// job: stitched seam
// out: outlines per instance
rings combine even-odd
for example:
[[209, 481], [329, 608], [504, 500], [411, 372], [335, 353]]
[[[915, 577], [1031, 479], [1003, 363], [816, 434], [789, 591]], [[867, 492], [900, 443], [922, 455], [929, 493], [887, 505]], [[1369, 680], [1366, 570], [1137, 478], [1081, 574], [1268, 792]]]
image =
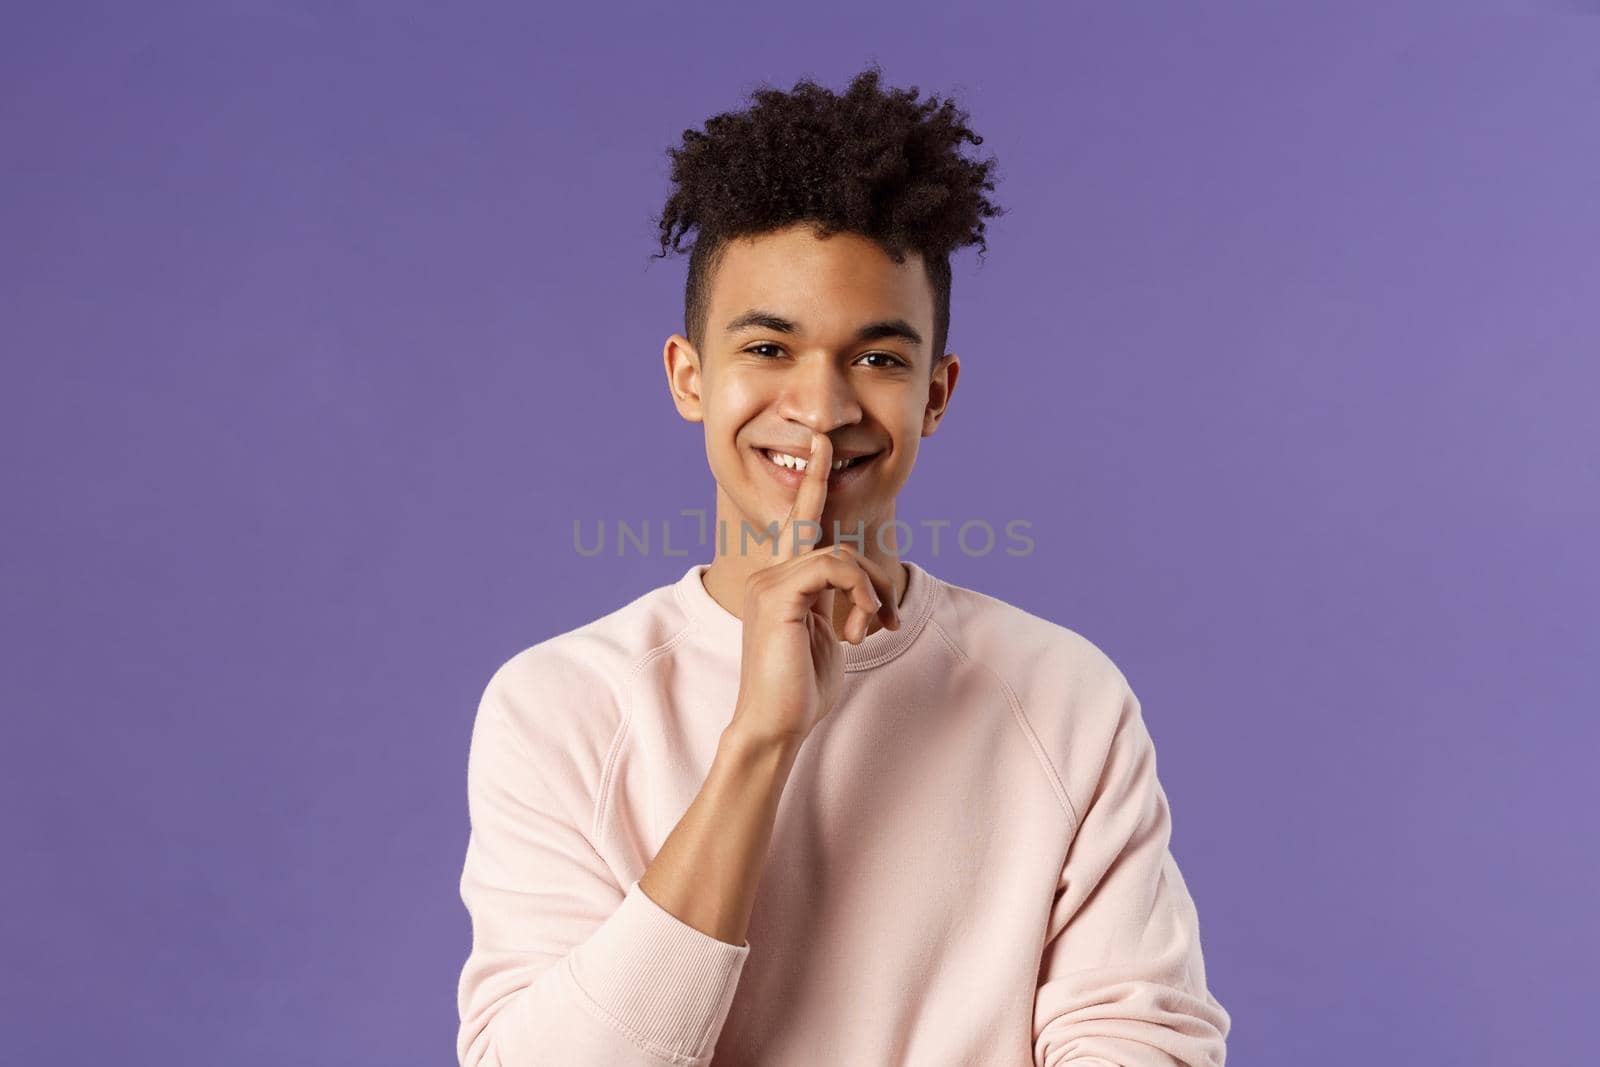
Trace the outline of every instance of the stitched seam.
[[609, 809], [611, 786], [614, 772], [626, 742], [626, 736], [631, 725], [634, 702], [635, 683], [641, 671], [655, 659], [668, 653], [688, 636], [693, 623], [687, 623], [670, 638], [641, 656], [629, 671], [623, 686], [621, 717], [616, 731], [609, 747], [597, 793], [595, 811], [593, 817], [593, 832], [597, 840], [603, 840], [605, 822]]
[[1039, 740], [1019, 700], [1005, 679], [987, 665], [969, 657], [939, 622], [935, 620], [930, 624], [960, 660], [985, 672], [998, 683], [1008, 702], [1013, 718], [1040, 762], [1048, 782], [1069, 822], [1069, 834], [1075, 834], [1080, 820], [1057, 769]]
[[931, 583], [932, 587], [921, 609], [911, 622], [908, 630], [903, 630], [904, 640], [874, 657], [853, 663], [846, 662], [843, 669], [847, 672], [858, 671], [878, 666], [894, 659], [906, 652], [913, 644], [924, 626], [928, 624], [932, 618], [936, 604], [943, 593], [942, 585], [930, 574], [924, 579]]

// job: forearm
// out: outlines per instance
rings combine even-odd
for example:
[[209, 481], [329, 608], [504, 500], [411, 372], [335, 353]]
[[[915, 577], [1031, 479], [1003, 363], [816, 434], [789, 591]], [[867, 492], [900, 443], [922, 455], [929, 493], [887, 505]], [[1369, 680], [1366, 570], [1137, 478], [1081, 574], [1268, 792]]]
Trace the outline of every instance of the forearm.
[[766, 860], [779, 802], [800, 743], [761, 737], [730, 725], [722, 734], [718, 750], [704, 784], [639, 881], [640, 888], [663, 909], [703, 933], [733, 945], [743, 945]]

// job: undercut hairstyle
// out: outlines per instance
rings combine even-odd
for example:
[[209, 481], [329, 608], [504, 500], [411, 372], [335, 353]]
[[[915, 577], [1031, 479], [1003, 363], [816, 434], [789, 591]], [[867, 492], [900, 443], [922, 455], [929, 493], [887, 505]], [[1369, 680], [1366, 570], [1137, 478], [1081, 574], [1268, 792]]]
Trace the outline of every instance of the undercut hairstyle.
[[704, 352], [711, 283], [729, 241], [809, 222], [820, 239], [845, 230], [873, 240], [898, 264], [913, 250], [921, 255], [935, 297], [930, 372], [944, 354], [949, 328], [952, 252], [978, 243], [980, 260], [987, 249], [984, 220], [1006, 213], [984, 194], [994, 189], [995, 160], [970, 160], [959, 154], [963, 141], [979, 146], [983, 140], [967, 126], [969, 116], [948, 99], [918, 99], [918, 89], [880, 88], [881, 70], [874, 64], [856, 75], [839, 95], [804, 77], [787, 93], [766, 86], [751, 93], [748, 109], [714, 115], [701, 130], [685, 129], [680, 146], [668, 148], [673, 188], [658, 222], [660, 250], [652, 259], [683, 251], [678, 242], [691, 227], [697, 231], [690, 253], [684, 299], [684, 332], [697, 351]]

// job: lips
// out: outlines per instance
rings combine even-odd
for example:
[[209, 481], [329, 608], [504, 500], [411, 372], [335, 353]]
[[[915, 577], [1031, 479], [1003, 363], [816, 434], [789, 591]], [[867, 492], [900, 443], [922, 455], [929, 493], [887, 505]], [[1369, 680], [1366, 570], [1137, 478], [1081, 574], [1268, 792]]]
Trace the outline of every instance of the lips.
[[[756, 445], [757, 450], [766, 452], [781, 453], [796, 457], [809, 459], [810, 453], [809, 446]], [[846, 449], [834, 448], [831, 454], [833, 460], [846, 459], [852, 459], [876, 455], [880, 450]]]

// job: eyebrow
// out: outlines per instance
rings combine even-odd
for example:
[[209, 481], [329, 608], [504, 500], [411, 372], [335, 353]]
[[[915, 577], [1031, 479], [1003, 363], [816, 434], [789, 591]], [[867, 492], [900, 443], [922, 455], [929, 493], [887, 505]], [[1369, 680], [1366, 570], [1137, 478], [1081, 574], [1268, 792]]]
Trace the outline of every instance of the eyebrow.
[[[798, 324], [775, 313], [758, 308], [747, 311], [731, 320], [724, 329], [730, 334], [749, 329], [758, 328], [791, 335], [801, 332]], [[870, 322], [860, 327], [855, 333], [854, 341], [858, 343], [897, 337], [914, 345], [922, 345], [922, 336], [905, 319], [895, 318]]]

